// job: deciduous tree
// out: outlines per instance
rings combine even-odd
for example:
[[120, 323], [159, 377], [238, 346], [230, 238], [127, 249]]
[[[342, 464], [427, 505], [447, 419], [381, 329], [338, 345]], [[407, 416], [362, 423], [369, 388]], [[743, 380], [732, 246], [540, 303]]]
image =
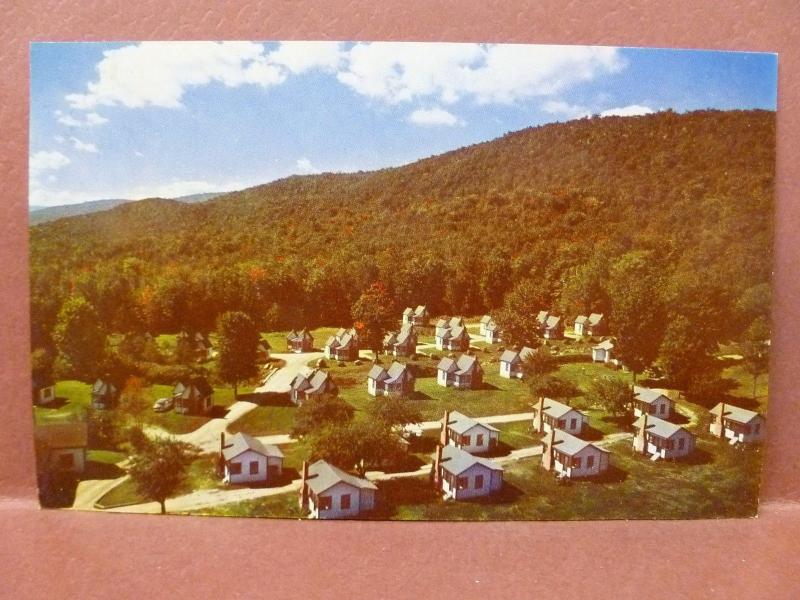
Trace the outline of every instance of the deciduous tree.
[[156, 501], [160, 504], [162, 514], [166, 513], [165, 500], [174, 494], [184, 480], [189, 466], [196, 456], [196, 451], [188, 444], [167, 438], [155, 440], [151, 440], [143, 446], [139, 452], [131, 457], [128, 471], [139, 492], [149, 499]]
[[102, 328], [96, 311], [84, 298], [77, 296], [68, 299], [61, 308], [53, 334], [58, 355], [55, 364], [56, 376], [60, 378], [72, 378], [90, 382], [97, 376], [99, 367], [104, 360], [106, 351], [106, 335]]
[[238, 386], [239, 382], [258, 375], [257, 350], [260, 339], [260, 335], [252, 319], [246, 314], [242, 312], [226, 312], [220, 316], [217, 326], [218, 338], [218, 371], [220, 379], [234, 386], [234, 397], [238, 399]]

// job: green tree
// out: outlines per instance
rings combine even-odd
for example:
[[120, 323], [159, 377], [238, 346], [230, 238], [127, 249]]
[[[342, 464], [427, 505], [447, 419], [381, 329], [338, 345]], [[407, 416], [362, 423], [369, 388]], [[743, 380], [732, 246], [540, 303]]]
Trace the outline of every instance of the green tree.
[[61, 308], [53, 334], [57, 352], [55, 366], [56, 376], [60, 378], [72, 378], [84, 381], [91, 381], [97, 376], [99, 367], [105, 359], [106, 349], [106, 335], [102, 328], [96, 311], [84, 298], [75, 296], [68, 299]]
[[396, 464], [405, 457], [405, 450], [398, 434], [383, 422], [364, 419], [336, 425], [326, 426], [312, 434], [309, 439], [310, 456], [311, 460], [323, 459], [345, 470], [355, 468], [362, 477], [370, 467], [380, 468]]
[[131, 457], [128, 472], [138, 491], [147, 498], [156, 501], [160, 504], [162, 514], [166, 513], [165, 500], [175, 492], [184, 481], [188, 468], [196, 456], [196, 451], [188, 444], [167, 438], [156, 440], [151, 440], [143, 446], [139, 452]]
[[619, 378], [613, 377], [602, 377], [592, 382], [590, 389], [590, 396], [598, 406], [611, 415], [620, 417], [625, 416], [631, 412], [633, 400], [633, 391], [630, 385]]
[[418, 423], [422, 421], [422, 416], [420, 411], [417, 406], [410, 401], [404, 398], [393, 396], [389, 396], [381, 399], [377, 399], [369, 404], [367, 411], [370, 420], [381, 423], [392, 429], [397, 429], [407, 424]]
[[95, 409], [90, 406], [86, 409], [85, 416], [87, 425], [88, 443], [89, 447], [94, 448], [111, 450], [115, 450], [119, 444], [120, 426], [119, 419], [115, 411], [111, 410], [101, 410]]
[[652, 365], [658, 354], [664, 332], [665, 311], [660, 293], [663, 281], [653, 252], [640, 250], [627, 253], [614, 262], [611, 268], [607, 288], [612, 305], [610, 321], [617, 339], [614, 350], [617, 357], [632, 371], [634, 382], [637, 374]]
[[520, 346], [524, 345], [536, 347], [539, 343], [539, 325], [536, 318], [539, 311], [546, 309], [549, 305], [549, 300], [541, 285], [530, 279], [519, 281], [510, 292], [506, 295], [502, 306], [496, 313], [495, 319], [504, 334], [504, 340], [509, 344]]
[[756, 398], [757, 381], [760, 376], [768, 371], [769, 363], [769, 346], [768, 342], [770, 335], [769, 325], [764, 317], [757, 317], [750, 325], [745, 333], [744, 341], [741, 345], [741, 350], [743, 358], [743, 367], [747, 373], [752, 376], [752, 398]]
[[124, 387], [121, 392], [118, 408], [118, 412], [123, 418], [127, 418], [133, 425], [140, 426], [143, 424], [144, 416], [150, 409], [150, 402], [145, 390], [143, 379], [131, 376], [127, 379]]
[[576, 385], [569, 381], [557, 376], [549, 374], [530, 375], [528, 384], [534, 398], [546, 397], [556, 399], [572, 398], [581, 394], [581, 390]]
[[387, 331], [394, 326], [397, 317], [392, 300], [384, 284], [380, 282], [375, 282], [364, 292], [352, 306], [351, 315], [355, 322], [355, 327], [359, 333], [362, 345], [371, 348], [376, 356], [382, 349], [383, 339]]
[[31, 354], [31, 368], [34, 379], [41, 381], [51, 381], [53, 378], [53, 357], [48, 351], [42, 348], [36, 348]]
[[254, 377], [258, 374], [257, 349], [260, 339], [260, 335], [252, 319], [246, 314], [242, 312], [226, 312], [220, 316], [217, 326], [218, 338], [218, 371], [220, 379], [225, 382], [234, 385], [234, 397], [238, 399], [238, 382]]
[[292, 433], [296, 436], [304, 436], [329, 426], [345, 424], [352, 419], [355, 411], [349, 403], [335, 395], [323, 394], [312, 396], [303, 402], [296, 412]]

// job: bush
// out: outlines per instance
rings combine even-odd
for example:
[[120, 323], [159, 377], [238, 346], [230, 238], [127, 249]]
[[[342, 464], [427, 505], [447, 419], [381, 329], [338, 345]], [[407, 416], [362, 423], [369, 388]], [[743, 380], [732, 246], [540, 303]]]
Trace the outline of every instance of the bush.
[[327, 368], [328, 364], [326, 360], [322, 358], [320, 358], [316, 363], [316, 367], [319, 368]]

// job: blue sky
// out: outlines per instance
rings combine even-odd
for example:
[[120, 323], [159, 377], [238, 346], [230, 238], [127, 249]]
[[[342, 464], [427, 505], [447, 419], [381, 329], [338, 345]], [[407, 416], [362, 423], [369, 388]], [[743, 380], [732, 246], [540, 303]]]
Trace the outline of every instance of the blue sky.
[[453, 44], [297, 42], [149, 42], [145, 43], [33, 43], [31, 47], [30, 202], [37, 205], [57, 205], [104, 198], [172, 197], [199, 192], [239, 189], [296, 173], [366, 170], [398, 165], [533, 125], [579, 118], [591, 114], [633, 116], [670, 108], [679, 112], [708, 108], [776, 110], [777, 56], [766, 54], [565, 46]]

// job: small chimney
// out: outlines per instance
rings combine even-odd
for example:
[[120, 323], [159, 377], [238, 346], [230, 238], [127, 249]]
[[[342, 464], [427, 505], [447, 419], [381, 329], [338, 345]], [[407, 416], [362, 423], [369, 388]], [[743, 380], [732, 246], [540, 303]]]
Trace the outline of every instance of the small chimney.
[[647, 454], [647, 447], [646, 432], [648, 424], [648, 414], [645, 409], [642, 412], [642, 426], [641, 430], [642, 448], [641, 450], [642, 454]]
[[225, 432], [223, 431], [221, 432], [220, 433], [220, 453], [224, 452], [225, 446]]
[[547, 463], [546, 467], [548, 471], [553, 469], [554, 454], [555, 438], [555, 428], [551, 428], [548, 438]]
[[440, 467], [442, 460], [442, 445], [437, 445], [435, 455], [433, 466], [432, 475], [432, 479], [434, 486], [438, 488], [440, 483]]
[[308, 474], [308, 465], [307, 461], [303, 461], [301, 475], [300, 498], [300, 508], [306, 508], [308, 504], [308, 490], [307, 486]]
[[534, 417], [534, 429], [538, 432], [542, 432], [544, 422], [543, 418], [544, 402], [544, 397], [540, 396], [538, 400], [538, 404], [536, 413]]
[[446, 410], [444, 414], [444, 419], [443, 417], [440, 439], [440, 445], [442, 446], [447, 445], [447, 437], [448, 435], [447, 430], [449, 422], [450, 412]]

